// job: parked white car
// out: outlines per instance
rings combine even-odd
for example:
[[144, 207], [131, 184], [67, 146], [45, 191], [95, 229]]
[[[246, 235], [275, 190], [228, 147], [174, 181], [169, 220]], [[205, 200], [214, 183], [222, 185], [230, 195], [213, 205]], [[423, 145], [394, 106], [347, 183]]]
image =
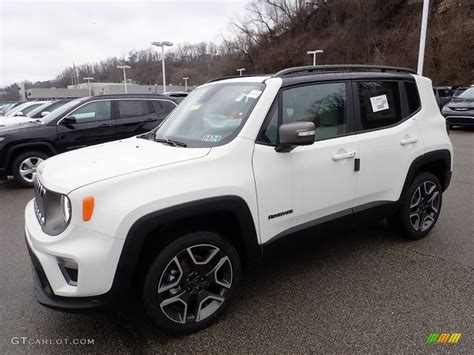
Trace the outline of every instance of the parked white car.
[[48, 101], [30, 101], [23, 103], [6, 112], [4, 116], [0, 116], [0, 122], [4, 119], [6, 118], [22, 116], [26, 116], [29, 112], [43, 104], [50, 102]]
[[260, 255], [264, 248], [280, 238], [293, 236], [296, 232], [333, 221], [344, 223], [348, 218], [387, 218], [407, 238], [418, 239], [427, 235], [435, 225], [441, 210], [443, 193], [450, 184], [453, 150], [429, 80], [403, 68], [360, 66], [320, 66], [287, 69], [272, 76], [243, 77], [210, 82], [194, 90], [172, 113], [158, 129], [147, 134], [54, 156], [39, 165], [36, 178], [36, 198], [28, 203], [25, 213], [25, 234], [33, 265], [36, 297], [45, 306], [66, 310], [81, 310], [126, 304], [130, 291], [139, 290], [147, 313], [161, 330], [179, 334], [197, 331], [213, 323], [232, 299], [241, 277], [241, 264]]

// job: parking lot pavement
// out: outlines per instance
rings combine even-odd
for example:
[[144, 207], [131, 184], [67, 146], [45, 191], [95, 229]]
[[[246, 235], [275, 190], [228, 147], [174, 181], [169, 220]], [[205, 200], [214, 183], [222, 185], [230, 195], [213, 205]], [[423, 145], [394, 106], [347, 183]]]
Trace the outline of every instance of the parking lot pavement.
[[[371, 352], [437, 352], [474, 353], [474, 347], [474, 130], [456, 129], [451, 135], [455, 150], [454, 172], [450, 188], [444, 195], [443, 210], [437, 225], [428, 237], [419, 241], [407, 241], [398, 237], [382, 222], [343, 231], [329, 231], [320, 236], [297, 237], [298, 242], [288, 240], [272, 248], [262, 262], [246, 271], [238, 296], [226, 313], [214, 326], [194, 335], [172, 338], [159, 333], [140, 313], [85, 315], [67, 314], [40, 307], [33, 298], [31, 270], [23, 235], [23, 208], [32, 195], [32, 190], [19, 189], [9, 182], [0, 184], [0, 327], [0, 353], [25, 352], [124, 352], [133, 351], [156, 352], [311, 352], [328, 353]], [[426, 344], [427, 334], [435, 332], [463, 333], [459, 344]], [[94, 345], [57, 345], [53, 343], [64, 343], [65, 339], [93, 339]], [[22, 345], [23, 339], [14, 337], [28, 337], [32, 345]], [[45, 340], [52, 344], [36, 344]]]

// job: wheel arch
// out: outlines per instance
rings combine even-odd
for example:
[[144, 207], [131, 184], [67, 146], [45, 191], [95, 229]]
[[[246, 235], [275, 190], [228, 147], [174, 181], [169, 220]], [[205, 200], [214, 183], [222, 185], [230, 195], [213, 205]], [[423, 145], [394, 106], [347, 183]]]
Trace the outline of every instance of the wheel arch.
[[121, 254], [116, 271], [112, 287], [113, 292], [118, 292], [121, 298], [130, 289], [134, 282], [140, 281], [140, 271], [147, 268], [156, 254], [181, 233], [189, 232], [193, 230], [204, 229], [223, 233], [225, 237], [233, 243], [243, 261], [255, 259], [261, 256], [261, 248], [258, 242], [256, 227], [248, 205], [242, 198], [235, 196], [224, 196], [199, 200], [153, 212], [142, 217], [135, 222], [129, 230]]
[[408, 171], [402, 191], [400, 196], [402, 196], [416, 177], [423, 172], [431, 172], [438, 178], [442, 186], [443, 192], [448, 188], [451, 178], [451, 152], [444, 148], [443, 150], [439, 150], [428, 152], [414, 160], [411, 165]]
[[52, 155], [56, 155], [57, 151], [53, 144], [46, 142], [30, 142], [28, 143], [22, 143], [13, 145], [9, 148], [6, 154], [5, 165], [7, 168], [7, 172], [11, 174], [12, 165], [15, 159], [18, 155], [28, 151], [40, 151]]

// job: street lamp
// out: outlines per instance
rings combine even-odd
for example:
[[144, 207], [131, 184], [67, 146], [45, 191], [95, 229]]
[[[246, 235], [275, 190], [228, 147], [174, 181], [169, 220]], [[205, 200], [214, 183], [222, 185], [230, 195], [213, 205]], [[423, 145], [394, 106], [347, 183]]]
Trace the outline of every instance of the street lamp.
[[127, 65], [120, 65], [116, 67], [119, 69], [123, 69], [124, 82], [125, 88], [125, 94], [129, 93], [128, 92], [127, 87], [126, 70], [126, 69], [130, 69], [131, 67]]
[[95, 80], [94, 79], [93, 77], [84, 77], [83, 80], [87, 80], [89, 93], [89, 96], [92, 96], [90, 82], [91, 80]]
[[307, 52], [308, 55], [313, 55], [313, 66], [316, 66], [316, 56], [317, 54], [321, 54], [325, 51], [319, 49], [318, 50], [308, 51]]
[[241, 76], [243, 75], [243, 71], [247, 70], [245, 68], [241, 68], [236, 70], [240, 73], [240, 77]]
[[423, 71], [423, 69], [425, 50], [426, 40], [427, 28], [429, 9], [429, 0], [424, 0], [423, 3], [422, 21], [421, 26], [420, 40], [418, 60], [417, 73], [418, 75], [422, 75]]
[[183, 77], [185, 78], [181, 78], [185, 81], [185, 90], [187, 93], [188, 89], [188, 86], [187, 81], [191, 78], [187, 77]]
[[173, 46], [173, 43], [167, 41], [163, 41], [161, 42], [152, 42], [151, 44], [155, 46], [163, 48], [162, 49], [162, 61], [163, 81], [163, 92], [167, 91], [166, 90], [166, 83], [165, 64], [165, 46], [169, 46], [169, 47]]

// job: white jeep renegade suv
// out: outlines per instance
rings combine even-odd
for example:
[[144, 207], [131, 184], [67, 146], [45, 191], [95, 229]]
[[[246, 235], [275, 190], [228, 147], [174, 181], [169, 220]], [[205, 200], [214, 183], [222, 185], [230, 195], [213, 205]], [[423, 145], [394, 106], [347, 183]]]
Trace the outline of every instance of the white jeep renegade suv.
[[319, 66], [287, 69], [272, 76], [239, 77], [212, 81], [198, 88], [179, 105], [157, 130], [141, 136], [78, 150], [52, 157], [39, 165], [36, 177], [36, 197], [26, 206], [26, 238], [33, 265], [36, 297], [42, 305], [63, 310], [79, 310], [124, 304], [131, 290], [140, 289], [145, 310], [161, 330], [174, 333], [189, 333], [203, 328], [214, 322], [232, 298], [241, 278], [241, 263], [260, 255], [266, 245], [301, 230], [346, 217], [388, 218], [409, 239], [423, 238], [434, 227], [441, 209], [442, 194], [450, 182], [452, 166], [452, 147], [429, 80], [402, 68], [363, 66]]

